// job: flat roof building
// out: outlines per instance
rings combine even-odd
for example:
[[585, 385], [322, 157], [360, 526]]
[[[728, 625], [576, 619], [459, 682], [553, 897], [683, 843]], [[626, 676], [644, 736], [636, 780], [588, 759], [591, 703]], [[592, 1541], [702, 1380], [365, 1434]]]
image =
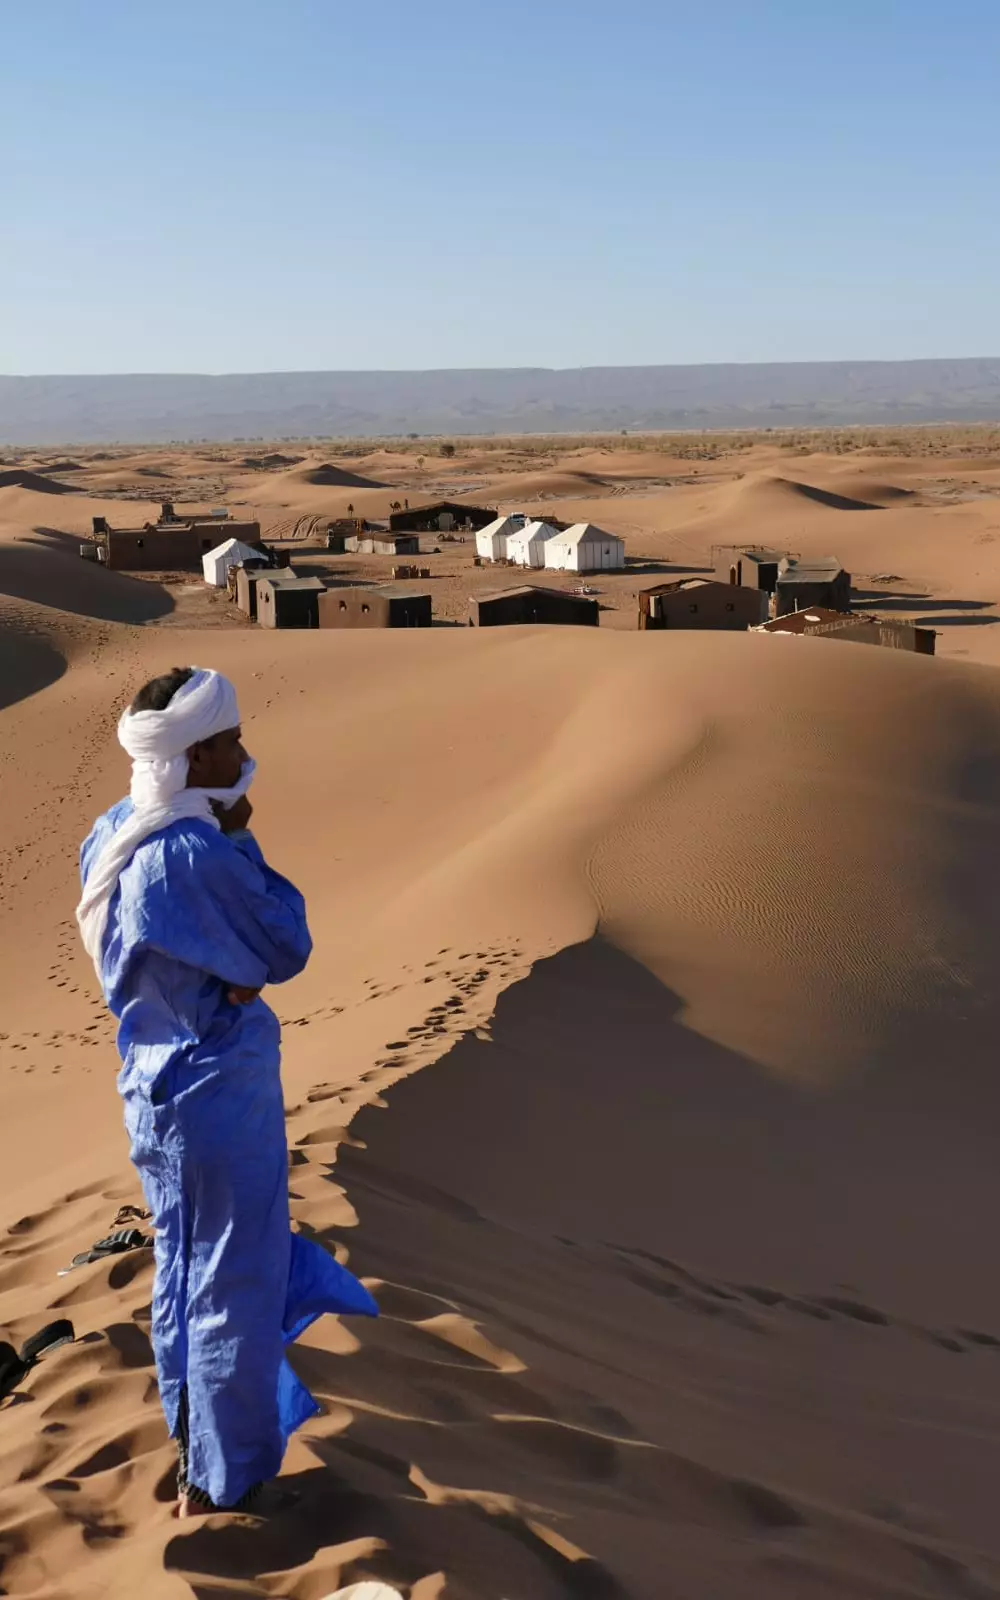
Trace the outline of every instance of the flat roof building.
[[306, 629], [318, 627], [318, 601], [325, 589], [323, 581], [317, 577], [310, 577], [289, 579], [283, 576], [279, 578], [269, 573], [256, 577], [257, 622], [263, 627], [284, 629]]
[[725, 583], [761, 589], [771, 595], [775, 590], [781, 563], [789, 558], [789, 552], [753, 545], [736, 545], [732, 546], [714, 546], [711, 550], [715, 580]]
[[849, 612], [851, 603], [851, 578], [835, 557], [785, 559], [781, 564], [775, 589], [775, 614], [780, 617], [789, 613], [817, 606], [844, 613]]
[[319, 599], [318, 621], [320, 628], [401, 628], [430, 627], [432, 623], [432, 599], [429, 593], [413, 592], [399, 585], [388, 584], [374, 587], [347, 587], [326, 589]]
[[297, 580], [298, 575], [291, 566], [281, 569], [240, 567], [236, 569], [235, 584], [235, 603], [240, 610], [253, 621], [257, 621], [257, 584], [263, 577], [272, 582], [282, 583]]
[[93, 522], [94, 537], [98, 548], [98, 559], [112, 570], [131, 571], [203, 571], [203, 558], [220, 544], [220, 533], [225, 540], [234, 539], [255, 550], [261, 546], [259, 521], [241, 522], [218, 520], [148, 522], [141, 527], [126, 529], [112, 528], [105, 517], [94, 517]]
[[597, 600], [556, 589], [526, 584], [470, 597], [470, 625], [483, 626], [538, 624], [599, 626], [599, 605]]
[[765, 622], [768, 610], [768, 596], [763, 590], [706, 579], [696, 578], [653, 586], [639, 593], [638, 628], [643, 631], [684, 630], [696, 629], [726, 631], [744, 631]]

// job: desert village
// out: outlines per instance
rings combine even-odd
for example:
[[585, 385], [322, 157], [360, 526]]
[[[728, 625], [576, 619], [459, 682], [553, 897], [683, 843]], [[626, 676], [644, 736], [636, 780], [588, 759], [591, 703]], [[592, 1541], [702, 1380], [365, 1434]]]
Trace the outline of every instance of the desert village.
[[[410, 507], [409, 499], [394, 506], [385, 522], [349, 514], [328, 520], [321, 544], [264, 541], [259, 521], [231, 517], [225, 507], [177, 514], [173, 502], [162, 502], [159, 517], [138, 527], [113, 526], [106, 515], [94, 516], [91, 538], [80, 544], [79, 555], [112, 571], [134, 574], [201, 572], [205, 583], [223, 591], [246, 620], [271, 629], [420, 628], [435, 626], [434, 581], [441, 573], [434, 563], [445, 545], [468, 576], [498, 568], [524, 577], [469, 595], [467, 623], [479, 627], [530, 624], [598, 626], [609, 604], [602, 602], [601, 578], [630, 571], [625, 539], [590, 522], [570, 523], [449, 500], [433, 500]], [[820, 637], [934, 654], [935, 632], [908, 620], [852, 611], [851, 576], [834, 555], [803, 558], [790, 550], [735, 540], [711, 546], [711, 574], [641, 585], [634, 595], [633, 625], [642, 631], [759, 631], [786, 637]], [[339, 573], [335, 562], [324, 564], [323, 576], [309, 570], [319, 549], [330, 556], [387, 557], [387, 572], [360, 582]], [[535, 581], [534, 573], [573, 575], [569, 582]], [[317, 472], [330, 476], [335, 470], [324, 464]]]

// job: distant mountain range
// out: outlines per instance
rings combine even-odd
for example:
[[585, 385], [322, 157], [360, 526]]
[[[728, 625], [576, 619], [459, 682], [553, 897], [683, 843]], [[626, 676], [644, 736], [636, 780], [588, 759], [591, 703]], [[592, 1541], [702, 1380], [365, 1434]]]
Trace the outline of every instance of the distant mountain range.
[[467, 370], [234, 374], [230, 375], [0, 376], [0, 444], [35, 445], [405, 435], [487, 434], [805, 427], [1000, 420], [1000, 358], [780, 364]]

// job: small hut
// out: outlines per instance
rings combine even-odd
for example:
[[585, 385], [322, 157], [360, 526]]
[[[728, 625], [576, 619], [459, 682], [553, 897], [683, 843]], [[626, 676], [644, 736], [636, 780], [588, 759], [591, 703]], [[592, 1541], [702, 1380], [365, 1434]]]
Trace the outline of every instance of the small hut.
[[372, 553], [380, 555], [401, 556], [419, 555], [420, 551], [420, 540], [416, 534], [376, 532], [373, 537], [372, 546]]
[[326, 535], [326, 547], [329, 552], [340, 554], [345, 553], [345, 542], [348, 537], [356, 538], [364, 532], [365, 524], [364, 519], [348, 517], [332, 520], [327, 524]]
[[774, 593], [782, 561], [792, 559], [789, 552], [756, 545], [712, 546], [713, 575], [719, 582], [763, 590], [769, 595]]
[[273, 583], [280, 583], [297, 580], [298, 574], [290, 566], [278, 569], [242, 566], [231, 570], [230, 578], [234, 570], [236, 580], [235, 601], [238, 608], [252, 620], [257, 620], [257, 585], [263, 578]]
[[470, 597], [470, 626], [493, 626], [534, 624], [599, 626], [599, 604], [597, 600], [560, 590], [527, 584]]
[[258, 576], [256, 582], [257, 622], [264, 627], [286, 629], [318, 628], [318, 601], [325, 589], [323, 581], [317, 577], [289, 579], [283, 575], [279, 578], [269, 573]]
[[744, 631], [761, 624], [767, 618], [768, 598], [764, 591], [706, 579], [688, 579], [653, 586], [639, 593], [638, 628], [643, 631], [688, 630]]
[[432, 599], [429, 593], [414, 593], [398, 585], [388, 584], [375, 587], [345, 587], [327, 590], [319, 597], [318, 624], [321, 628], [419, 628], [432, 626]]
[[775, 613], [778, 617], [800, 610], [819, 607], [845, 613], [851, 610], [851, 578], [835, 557], [820, 557], [811, 559], [786, 559], [782, 561], [775, 588]]

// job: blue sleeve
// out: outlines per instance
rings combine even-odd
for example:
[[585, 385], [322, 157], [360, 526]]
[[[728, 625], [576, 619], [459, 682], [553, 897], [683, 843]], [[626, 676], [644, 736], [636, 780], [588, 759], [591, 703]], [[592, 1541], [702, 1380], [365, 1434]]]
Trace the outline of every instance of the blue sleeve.
[[291, 882], [268, 865], [254, 835], [248, 830], [240, 830], [236, 833], [225, 836], [259, 869], [270, 893], [280, 900], [291, 910], [301, 915], [304, 923], [306, 919], [303, 896]]
[[164, 839], [148, 865], [139, 896], [129, 896], [131, 914], [138, 924], [127, 931], [127, 941], [134, 949], [138, 944], [220, 978], [223, 982], [254, 988], [286, 981], [303, 970], [312, 948], [302, 896], [288, 881], [267, 867], [254, 841], [252, 851], [219, 834], [186, 829]]

